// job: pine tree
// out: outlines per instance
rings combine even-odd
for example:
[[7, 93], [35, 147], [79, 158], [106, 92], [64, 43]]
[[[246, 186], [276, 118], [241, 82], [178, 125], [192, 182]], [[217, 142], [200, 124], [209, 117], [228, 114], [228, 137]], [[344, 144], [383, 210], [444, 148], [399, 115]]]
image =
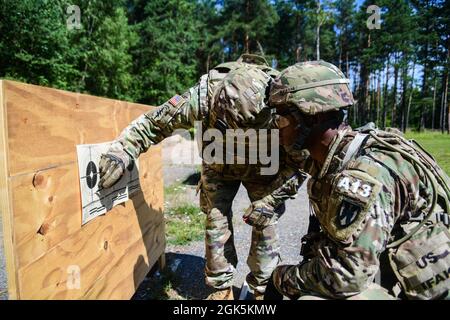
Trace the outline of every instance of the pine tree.
[[[202, 24], [197, 20], [195, 2], [184, 0], [154, 0], [146, 3], [142, 20], [135, 25], [136, 29], [139, 34], [139, 42], [133, 52], [134, 67], [139, 87], [139, 101], [154, 104], [160, 104], [174, 94], [182, 92], [196, 83], [198, 79], [197, 71], [199, 62], [196, 57], [196, 53], [202, 43], [200, 38]], [[130, 16], [135, 16], [136, 12], [131, 12]]]
[[9, 78], [40, 85], [57, 87], [63, 89], [70, 88], [70, 77], [75, 71], [65, 58], [66, 52], [70, 49], [68, 40], [62, 1], [4, 0], [0, 0], [0, 77]]
[[137, 43], [137, 36], [129, 26], [123, 1], [119, 0], [92, 0], [88, 1], [72, 1], [81, 8], [81, 30], [70, 30], [70, 38], [71, 50], [67, 58], [72, 60], [80, 73], [74, 81], [76, 91], [84, 91], [96, 95], [122, 99], [134, 100], [135, 96], [133, 92], [134, 79], [132, 73], [132, 64], [131, 47]]
[[234, 60], [243, 53], [260, 53], [264, 54], [265, 48], [268, 43], [268, 37], [273, 36], [270, 31], [279, 18], [274, 8], [268, 0], [230, 0], [223, 1], [220, 13], [221, 17], [220, 22], [220, 27], [216, 33], [223, 43], [223, 47], [226, 53], [226, 60]]

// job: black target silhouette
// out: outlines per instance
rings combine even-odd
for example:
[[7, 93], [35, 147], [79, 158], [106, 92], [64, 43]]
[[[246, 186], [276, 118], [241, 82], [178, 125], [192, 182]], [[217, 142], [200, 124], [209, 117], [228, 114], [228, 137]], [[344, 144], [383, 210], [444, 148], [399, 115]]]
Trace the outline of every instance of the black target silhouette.
[[89, 188], [92, 189], [94, 188], [97, 182], [97, 168], [94, 162], [92, 161], [90, 161], [87, 166], [86, 171], [86, 182]]

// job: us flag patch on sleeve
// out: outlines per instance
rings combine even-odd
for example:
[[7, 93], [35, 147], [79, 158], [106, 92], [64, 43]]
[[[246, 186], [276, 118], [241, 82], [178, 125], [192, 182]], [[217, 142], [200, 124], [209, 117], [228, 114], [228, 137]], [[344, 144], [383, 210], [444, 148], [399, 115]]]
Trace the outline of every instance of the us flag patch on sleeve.
[[185, 101], [184, 98], [179, 95], [176, 95], [172, 97], [168, 102], [175, 107], [177, 107]]

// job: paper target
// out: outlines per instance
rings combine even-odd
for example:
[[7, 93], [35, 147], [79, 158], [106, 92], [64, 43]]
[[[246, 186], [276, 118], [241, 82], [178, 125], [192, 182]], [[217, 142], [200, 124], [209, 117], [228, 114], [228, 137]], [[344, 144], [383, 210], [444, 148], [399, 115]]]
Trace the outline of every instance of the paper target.
[[80, 186], [82, 205], [82, 225], [88, 222], [98, 216], [104, 214], [115, 206], [128, 200], [130, 195], [134, 192], [140, 189], [139, 178], [139, 166], [137, 161], [128, 167], [120, 180], [115, 185], [110, 188], [101, 190], [98, 189], [98, 183], [100, 179], [99, 174], [99, 163], [101, 155], [107, 152], [112, 142], [106, 142], [108, 143], [94, 144], [77, 145], [78, 164], [80, 181]]

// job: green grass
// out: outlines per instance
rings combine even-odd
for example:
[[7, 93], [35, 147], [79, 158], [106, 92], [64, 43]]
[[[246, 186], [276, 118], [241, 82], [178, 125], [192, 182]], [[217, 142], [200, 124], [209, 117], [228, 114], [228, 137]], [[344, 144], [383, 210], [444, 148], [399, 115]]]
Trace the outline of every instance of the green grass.
[[186, 188], [186, 186], [184, 186], [180, 183], [177, 183], [173, 184], [164, 188], [164, 194], [166, 197], [175, 196], [182, 192], [184, 192]]
[[176, 245], [184, 245], [192, 241], [195, 241], [203, 239], [205, 226], [205, 215], [203, 214], [198, 206], [190, 204], [183, 204], [167, 209], [165, 216], [166, 220], [166, 236], [168, 243]]
[[410, 131], [404, 135], [409, 139], [413, 139], [420, 143], [426, 150], [434, 156], [438, 163], [441, 168], [450, 176], [450, 135], [446, 134], [442, 134], [438, 132], [421, 132], [421, 133]]

